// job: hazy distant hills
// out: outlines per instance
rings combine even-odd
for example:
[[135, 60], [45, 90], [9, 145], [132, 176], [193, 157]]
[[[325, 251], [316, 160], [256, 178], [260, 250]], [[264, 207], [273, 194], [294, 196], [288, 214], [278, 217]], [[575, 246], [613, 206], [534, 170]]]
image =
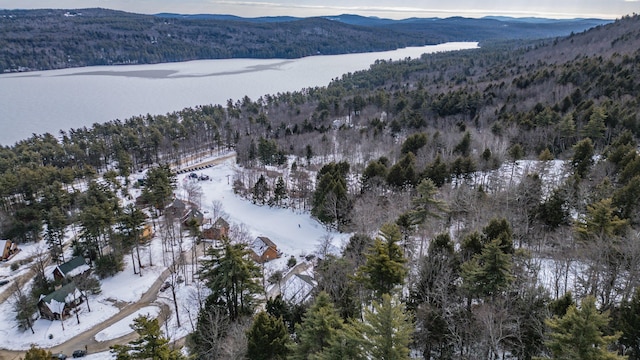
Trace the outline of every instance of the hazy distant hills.
[[245, 18], [228, 15], [191, 15], [169, 14], [144, 15], [104, 9], [80, 9], [74, 10], [44, 9], [40, 10], [0, 10], [0, 72], [38, 70], [97, 65], [120, 64], [140, 64], [222, 58], [295, 58], [319, 54], [336, 54], [390, 50], [408, 46], [420, 46], [451, 41], [480, 41], [521, 38], [525, 39], [555, 37], [576, 33], [611, 21], [596, 19], [553, 20], [532, 18], [520, 19], [499, 17], [476, 19], [457, 17], [443, 19], [433, 18], [394, 20], [354, 15], [342, 15], [311, 18], [277, 17]]

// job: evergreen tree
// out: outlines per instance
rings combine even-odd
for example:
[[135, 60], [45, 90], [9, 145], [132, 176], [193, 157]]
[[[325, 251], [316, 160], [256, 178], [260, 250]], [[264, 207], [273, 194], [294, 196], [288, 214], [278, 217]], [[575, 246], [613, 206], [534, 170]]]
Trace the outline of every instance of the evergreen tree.
[[609, 323], [609, 312], [601, 313], [596, 309], [594, 297], [589, 296], [582, 300], [581, 308], [571, 305], [563, 317], [550, 319], [546, 322], [551, 331], [547, 345], [554, 359], [563, 360], [621, 360], [628, 358], [625, 356], [619, 356], [613, 351], [609, 351], [608, 347], [619, 339], [620, 334], [604, 335]]
[[269, 191], [269, 187], [263, 174], [261, 174], [257, 182], [255, 183], [252, 194], [253, 196], [253, 203], [258, 203], [256, 204], [265, 205]]
[[283, 318], [276, 318], [263, 311], [257, 314], [251, 327], [247, 333], [248, 346], [247, 355], [249, 359], [256, 360], [277, 360], [286, 359], [288, 349], [286, 345], [289, 341], [289, 335], [282, 319]]
[[335, 224], [338, 228], [347, 224], [349, 214], [351, 210], [351, 201], [348, 195], [347, 182], [346, 178], [349, 172], [349, 164], [346, 162], [332, 163], [323, 166], [317, 176], [317, 182], [316, 189], [313, 195], [311, 214], [326, 224]]
[[260, 276], [260, 270], [253, 260], [249, 258], [249, 251], [243, 243], [231, 244], [228, 239], [223, 239], [222, 247], [212, 247], [207, 250], [208, 258], [202, 261], [202, 268], [200, 272], [200, 277], [212, 292], [209, 296], [212, 303], [225, 308], [231, 321], [235, 321], [242, 316], [252, 315], [256, 301], [255, 297], [261, 290], [258, 280]]
[[618, 313], [619, 318], [615, 326], [622, 332], [619, 342], [629, 349], [629, 359], [635, 360], [640, 359], [640, 288], [636, 288], [633, 296], [630, 301], [625, 301], [621, 304], [619, 314]]
[[357, 323], [356, 327], [364, 343], [363, 348], [369, 359], [392, 360], [396, 360], [409, 359], [409, 345], [411, 341], [411, 335], [414, 329], [410, 316], [405, 312], [404, 305], [395, 298], [388, 294], [383, 294], [381, 302], [373, 302], [373, 309], [365, 309], [364, 318], [362, 323]]
[[464, 282], [464, 286], [474, 295], [485, 297], [494, 297], [498, 295], [507, 288], [513, 279], [511, 272], [512, 262], [510, 256], [501, 250], [501, 244], [499, 239], [495, 239], [483, 247], [482, 251], [479, 255], [475, 255], [472, 260], [467, 262], [462, 265], [462, 275]]
[[403, 283], [407, 270], [405, 266], [406, 260], [398, 243], [401, 239], [401, 232], [396, 224], [383, 224], [380, 230], [380, 235], [374, 241], [373, 246], [368, 250], [366, 263], [358, 269], [357, 277], [366, 287], [374, 292], [376, 298], [380, 298], [384, 294], [391, 293], [392, 289], [396, 286]]
[[305, 315], [302, 323], [297, 325], [295, 333], [297, 341], [290, 346], [291, 354], [290, 359], [295, 360], [304, 360], [311, 359], [315, 356], [319, 356], [331, 343], [339, 334], [339, 330], [343, 328], [344, 324], [330, 300], [329, 296], [324, 292], [320, 292], [312, 305]]
[[140, 337], [130, 342], [126, 345], [115, 345], [111, 347], [111, 351], [118, 360], [149, 359], [156, 360], [181, 360], [185, 359], [179, 350], [172, 349], [169, 345], [169, 340], [163, 336], [157, 319], [152, 319], [147, 316], [140, 316], [135, 319], [131, 327]]
[[52, 356], [52, 354], [50, 351], [36, 347], [35, 345], [31, 345], [31, 347], [25, 354], [25, 356], [23, 360], [51, 360]]
[[287, 191], [286, 186], [284, 180], [281, 175], [279, 176], [276, 182], [274, 193], [270, 206], [276, 205], [279, 206], [282, 204], [282, 201], [287, 199]]
[[574, 154], [570, 162], [574, 171], [574, 174], [581, 179], [585, 178], [594, 162], [593, 158], [594, 154], [594, 148], [592, 140], [590, 138], [586, 138], [575, 144], [573, 148]]
[[448, 210], [445, 202], [434, 197], [437, 193], [437, 188], [434, 182], [429, 179], [426, 179], [421, 181], [417, 187], [417, 194], [412, 200], [412, 206], [411, 217], [415, 225], [416, 224], [422, 224], [429, 218], [438, 218]]
[[142, 192], [142, 196], [146, 203], [153, 205], [161, 214], [168, 203], [176, 186], [176, 176], [172, 172], [168, 165], [162, 165], [148, 170], [144, 181], [145, 185]]

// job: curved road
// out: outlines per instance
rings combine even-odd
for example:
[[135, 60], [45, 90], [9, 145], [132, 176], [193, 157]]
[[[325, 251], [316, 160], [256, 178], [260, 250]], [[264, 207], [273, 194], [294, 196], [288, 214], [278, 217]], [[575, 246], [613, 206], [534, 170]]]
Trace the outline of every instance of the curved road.
[[[168, 268], [156, 280], [145, 294], [136, 302], [125, 305], [115, 316], [72, 338], [59, 345], [46, 349], [54, 353], [63, 353], [70, 356], [74, 350], [80, 349], [84, 349], [86, 344], [89, 353], [101, 352], [109, 350], [110, 346], [118, 344], [125, 344], [135, 339], [138, 335], [134, 332], [118, 338], [103, 342], [97, 342], [94, 335], [132, 314], [136, 311], [147, 306], [154, 305], [160, 307], [161, 311], [159, 318], [167, 318], [171, 312], [170, 308], [165, 304], [160, 302], [156, 302], [160, 287], [170, 274]], [[181, 172], [188, 172], [194, 170], [203, 166], [219, 164], [231, 158], [235, 157], [235, 152], [222, 157], [198, 163], [181, 169]], [[13, 351], [0, 348], [0, 360], [18, 360], [24, 358], [25, 351]], [[5, 301], [10, 295], [10, 292], [6, 290], [1, 294]]]

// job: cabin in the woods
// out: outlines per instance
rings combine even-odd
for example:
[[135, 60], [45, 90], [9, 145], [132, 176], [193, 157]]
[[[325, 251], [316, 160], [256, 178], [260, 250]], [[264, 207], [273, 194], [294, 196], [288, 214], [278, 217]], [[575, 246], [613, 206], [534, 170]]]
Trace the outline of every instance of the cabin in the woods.
[[80, 256], [76, 256], [68, 261], [55, 267], [53, 271], [53, 276], [56, 281], [70, 280], [79, 275], [86, 273], [90, 270], [90, 267], [87, 263], [84, 257]]
[[38, 309], [41, 317], [50, 320], [58, 320], [67, 318], [75, 308], [83, 302], [83, 294], [76, 286], [73, 282], [67, 284], [55, 291], [45, 296], [43, 294], [38, 303]]

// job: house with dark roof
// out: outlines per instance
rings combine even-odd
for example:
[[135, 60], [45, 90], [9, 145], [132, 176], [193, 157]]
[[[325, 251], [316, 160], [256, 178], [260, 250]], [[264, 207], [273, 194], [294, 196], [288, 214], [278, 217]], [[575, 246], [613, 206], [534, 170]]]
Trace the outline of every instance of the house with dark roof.
[[168, 206], [167, 211], [168, 213], [175, 216], [182, 217], [185, 215], [186, 211], [186, 206], [185, 202], [177, 198]]
[[250, 249], [252, 252], [251, 254], [253, 259], [258, 263], [263, 263], [280, 257], [280, 253], [278, 250], [276, 245], [267, 237], [263, 236], [258, 236], [253, 242]]
[[77, 256], [62, 264], [57, 266], [53, 271], [53, 276], [56, 281], [70, 280], [77, 276], [85, 273], [90, 270], [90, 266], [86, 262], [85, 258], [81, 256]]
[[73, 282], [72, 282], [45, 296], [43, 294], [38, 303], [38, 309], [41, 317], [50, 320], [58, 320], [67, 318], [71, 313], [72, 310], [82, 303], [84, 294], [79, 290]]
[[195, 223], [199, 226], [203, 223], [204, 219], [204, 215], [201, 211], [194, 207], [190, 209], [181, 217], [181, 223], [184, 225], [188, 225], [191, 221], [195, 221]]
[[218, 240], [228, 236], [230, 228], [229, 224], [226, 220], [220, 217], [212, 224], [207, 224], [203, 225], [202, 234], [203, 239]]

